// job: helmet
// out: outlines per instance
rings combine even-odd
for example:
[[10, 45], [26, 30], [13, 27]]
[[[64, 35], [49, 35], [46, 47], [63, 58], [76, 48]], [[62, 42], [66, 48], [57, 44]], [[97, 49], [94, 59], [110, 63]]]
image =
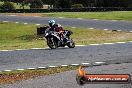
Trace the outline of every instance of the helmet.
[[55, 24], [55, 20], [50, 20], [49, 23], [50, 26], [54, 26]]

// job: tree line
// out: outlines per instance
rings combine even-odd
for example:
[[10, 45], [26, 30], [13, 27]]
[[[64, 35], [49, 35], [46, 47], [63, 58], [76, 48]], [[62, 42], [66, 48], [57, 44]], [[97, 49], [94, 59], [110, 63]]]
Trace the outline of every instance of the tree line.
[[43, 8], [44, 3], [45, 4], [49, 5], [49, 8], [73, 8], [88, 7], [132, 7], [132, 0], [0, 0], [1, 1], [8, 3], [9, 2], [13, 2], [19, 4], [24, 10], [24, 6], [27, 5], [29, 5], [31, 9], [32, 8]]
[[54, 6], [52, 7], [59, 8], [72, 8], [73, 5], [79, 5], [80, 3], [80, 6], [87, 7], [132, 7], [132, 0], [42, 0], [43, 2], [49, 4]]

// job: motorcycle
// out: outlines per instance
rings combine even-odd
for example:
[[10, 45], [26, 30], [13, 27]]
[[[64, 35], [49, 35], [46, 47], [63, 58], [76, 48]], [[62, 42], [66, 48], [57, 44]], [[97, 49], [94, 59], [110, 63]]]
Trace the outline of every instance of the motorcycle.
[[58, 47], [63, 47], [68, 46], [70, 48], [74, 48], [75, 47], [75, 43], [74, 42], [70, 37], [71, 34], [73, 34], [73, 32], [68, 30], [64, 30], [64, 35], [65, 37], [64, 38], [60, 37], [60, 33], [58, 32], [48, 30], [51, 28], [47, 28], [45, 31], [44, 36], [45, 37], [47, 41], [47, 45], [52, 49], [56, 49]]

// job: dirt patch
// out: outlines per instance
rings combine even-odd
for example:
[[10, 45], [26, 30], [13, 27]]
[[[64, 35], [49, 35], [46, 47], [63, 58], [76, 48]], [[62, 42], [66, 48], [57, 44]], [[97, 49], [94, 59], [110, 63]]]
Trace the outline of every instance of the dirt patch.
[[23, 16], [48, 16], [43, 14], [43, 15], [40, 13], [0, 13], [2, 15], [10, 15]]
[[37, 13], [27, 13], [23, 14], [15, 14], [18, 16], [43, 16], [41, 14]]

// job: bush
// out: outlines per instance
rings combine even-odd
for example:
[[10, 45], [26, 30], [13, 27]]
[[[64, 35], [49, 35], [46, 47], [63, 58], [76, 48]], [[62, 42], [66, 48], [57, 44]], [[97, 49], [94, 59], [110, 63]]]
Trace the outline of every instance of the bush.
[[132, 8], [132, 4], [128, 4], [130, 5], [127, 7]]
[[4, 2], [4, 4], [0, 5], [0, 9], [3, 10], [11, 10], [15, 9], [14, 4], [10, 2]]
[[72, 5], [72, 8], [83, 8], [83, 5], [81, 4], [76, 4]]
[[40, 0], [36, 0], [32, 2], [31, 3], [30, 8], [43, 8], [43, 2]]

